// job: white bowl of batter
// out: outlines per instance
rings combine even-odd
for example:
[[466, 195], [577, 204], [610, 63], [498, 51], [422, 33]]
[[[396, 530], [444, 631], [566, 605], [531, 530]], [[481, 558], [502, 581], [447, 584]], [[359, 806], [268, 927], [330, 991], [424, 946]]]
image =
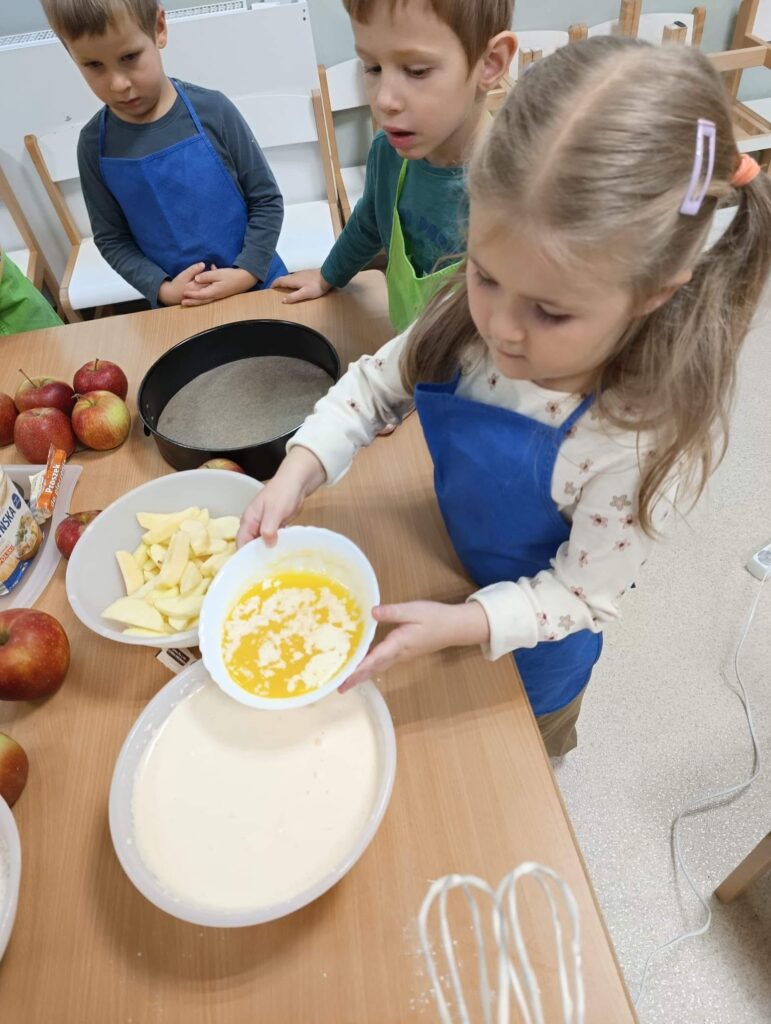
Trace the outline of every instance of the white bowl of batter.
[[336, 693], [310, 706], [286, 711], [264, 711], [245, 707], [221, 692], [199, 661], [178, 675], [145, 707], [128, 736], [116, 762], [109, 799], [109, 822], [114, 848], [129, 879], [150, 902], [176, 918], [199, 925], [215, 927], [251, 926], [280, 918], [312, 902], [338, 882], [353, 867], [375, 835], [388, 806], [395, 774], [396, 754], [393, 724], [385, 702], [373, 683], [365, 683], [344, 695]]

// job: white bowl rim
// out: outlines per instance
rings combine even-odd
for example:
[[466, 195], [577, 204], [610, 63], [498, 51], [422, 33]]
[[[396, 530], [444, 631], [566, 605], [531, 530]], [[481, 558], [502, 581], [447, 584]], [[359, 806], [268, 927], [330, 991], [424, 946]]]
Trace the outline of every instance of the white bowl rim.
[[[127, 761], [137, 743], [141, 744], [142, 753], [178, 703], [199, 690], [209, 681], [214, 685], [202, 662], [196, 661], [177, 675], [152, 698], [141, 712], [125, 739], [115, 763], [109, 794], [108, 814], [111, 837], [116, 856], [129, 880], [148, 901], [175, 918], [200, 926], [217, 927], [248, 927], [269, 922], [288, 915], [313, 902], [339, 882], [351, 869], [369, 846], [378, 831], [391, 797], [396, 773], [396, 741], [393, 721], [384, 698], [372, 681], [363, 682], [357, 688], [367, 707], [377, 734], [382, 760], [380, 775], [372, 808], [363, 828], [348, 854], [336, 869], [296, 896], [259, 908], [244, 910], [223, 910], [185, 902], [167, 892], [144, 864], [132, 836], [128, 845], [125, 836], [118, 835], [120, 810], [125, 808], [125, 792], [132, 800], [133, 786], [120, 786], [128, 770]], [[136, 864], [126, 851], [126, 845], [135, 853]]]
[[[258, 494], [264, 485], [246, 474], [235, 474], [230, 470], [209, 469], [205, 470], [194, 469], [168, 473], [151, 479], [122, 494], [107, 506], [86, 528], [75, 547], [67, 565], [65, 581], [66, 594], [71, 608], [80, 621], [91, 631], [104, 638], [126, 644], [162, 649], [197, 646], [199, 630], [195, 629], [162, 637], [149, 637], [128, 635], [109, 625], [110, 619], [99, 620], [105, 624], [96, 629], [91, 613], [82, 604], [75, 590], [74, 581], [79, 571], [79, 562], [86, 558], [83, 542], [99, 518], [112, 509], [128, 503], [143, 491], [166, 485], [160, 481], [178, 481], [180, 477], [205, 472], [209, 475], [202, 478], [202, 482], [219, 478], [230, 480], [234, 475], [254, 485], [254, 496]], [[103, 521], [98, 527], [103, 528]]]
[[10, 864], [4, 902], [0, 906], [0, 962], [3, 957], [11, 936], [15, 919], [20, 885], [22, 859], [19, 833], [12, 812], [4, 799], [0, 796], [0, 838], [4, 839], [7, 847]]
[[[262, 538], [258, 537], [242, 547], [224, 567], [215, 579], [205, 596], [199, 619], [199, 645], [202, 659], [213, 681], [231, 698], [249, 707], [264, 710], [285, 710], [306, 706], [324, 698], [339, 686], [358, 666], [366, 655], [373, 641], [377, 626], [368, 609], [363, 609], [364, 614], [369, 616], [356, 654], [346, 662], [342, 670], [321, 686], [296, 697], [263, 697], [246, 691], [224, 675], [220, 676], [219, 665], [215, 660], [219, 645], [218, 635], [215, 649], [214, 627], [209, 627], [209, 616], [206, 603], [211, 608], [210, 594], [217, 596], [219, 590], [226, 586], [229, 570], [244, 550], [253, 550], [255, 545], [265, 545]], [[342, 543], [354, 553], [365, 582], [370, 587], [374, 605], [380, 602], [379, 584], [373, 568], [367, 556], [355, 542], [345, 535], [327, 528], [310, 525], [292, 525], [279, 529], [279, 536], [321, 535], [335, 538], [335, 543]], [[277, 549], [267, 548], [268, 553]]]

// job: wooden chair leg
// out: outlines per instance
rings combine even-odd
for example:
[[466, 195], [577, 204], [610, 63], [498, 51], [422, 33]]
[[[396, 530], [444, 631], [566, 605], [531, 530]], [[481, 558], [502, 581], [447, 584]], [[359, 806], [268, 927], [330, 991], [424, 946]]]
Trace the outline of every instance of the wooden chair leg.
[[757, 844], [757, 845], [739, 865], [733, 870], [715, 890], [715, 894], [722, 902], [730, 902], [745, 891], [751, 884], [771, 869], [771, 832]]
[[77, 323], [83, 320], [82, 315], [73, 309], [69, 300], [68, 292], [66, 288], [62, 287], [59, 292], [59, 304], [61, 312], [64, 316], [63, 318], [69, 323]]

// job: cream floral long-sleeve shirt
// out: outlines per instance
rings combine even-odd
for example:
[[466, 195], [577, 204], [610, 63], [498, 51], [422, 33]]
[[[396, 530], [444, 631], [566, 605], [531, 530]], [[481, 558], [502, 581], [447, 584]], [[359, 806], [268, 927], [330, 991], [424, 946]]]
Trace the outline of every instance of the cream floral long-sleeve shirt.
[[[482, 605], [490, 624], [490, 640], [483, 653], [492, 660], [519, 648], [534, 647], [538, 642], [558, 640], [581, 629], [600, 631], [604, 624], [620, 617], [619, 601], [636, 578], [654, 543], [639, 527], [635, 513], [643, 463], [651, 456], [652, 442], [643, 435], [621, 431], [602, 422], [593, 406], [571, 428], [557, 455], [550, 495], [570, 526], [570, 537], [559, 548], [550, 566], [533, 577], [496, 583], [470, 595]], [[287, 447], [302, 446], [314, 453], [325, 467], [328, 482], [333, 484], [347, 471], [358, 448], [368, 445], [386, 425], [400, 422], [413, 406], [413, 396], [402, 388], [398, 362], [408, 334], [401, 334], [373, 355], [362, 356], [320, 402]], [[487, 350], [464, 359], [457, 394], [461, 397], [505, 408], [558, 428], [580, 404], [583, 396], [548, 390], [529, 381], [508, 379], [497, 372]], [[654, 509], [653, 523], [659, 530], [671, 507], [672, 487]]]

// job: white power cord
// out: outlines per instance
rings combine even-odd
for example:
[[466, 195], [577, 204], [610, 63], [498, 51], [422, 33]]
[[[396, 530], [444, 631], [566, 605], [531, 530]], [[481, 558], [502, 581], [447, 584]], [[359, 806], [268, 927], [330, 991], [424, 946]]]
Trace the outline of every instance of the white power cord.
[[[418, 926], [422, 950], [442, 1024], [452, 1024], [453, 1018], [439, 978], [428, 933], [428, 917], [434, 902], [438, 899], [439, 930], [455, 1006], [461, 1024], [471, 1024], [456, 958], [447, 913], [447, 896], [452, 889], [461, 888], [469, 905], [476, 947], [480, 982], [479, 992], [484, 1024], [493, 1024], [494, 1001], [497, 994], [497, 1024], [510, 1024], [510, 991], [514, 994], [523, 1024], [545, 1024], [539, 983], [528, 956], [518, 917], [516, 887], [521, 878], [530, 875], [539, 883], [548, 901], [557, 952], [559, 981], [563, 1007], [562, 1024], [585, 1024], [585, 1000], [580, 942], [580, 924], [577, 903], [569, 885], [550, 868], [527, 861], [505, 876], [495, 890], [484, 880], [472, 875], [449, 875], [432, 882], [419, 912]], [[490, 985], [484, 929], [474, 890], [488, 897], [491, 901], [492, 931], [497, 949], [498, 988], [495, 994]], [[562, 925], [555, 897], [555, 890], [563, 897], [571, 927], [569, 949], [572, 956], [572, 977], [567, 968]], [[509, 951], [513, 942], [516, 964]]]
[[[674, 819], [672, 827], [673, 843], [676, 860], [692, 891], [706, 912], [706, 918], [701, 927], [680, 934], [654, 949], [645, 960], [641, 983], [633, 1005], [637, 1008], [643, 996], [651, 961], [663, 951], [691, 938], [705, 934], [710, 927], [712, 915], [711, 908], [696, 886], [685, 864], [680, 845], [680, 823], [684, 816], [699, 810], [703, 810], [718, 801], [745, 791], [756, 780], [761, 768], [761, 758], [749, 701], [740, 673], [739, 660], [742, 649], [755, 617], [763, 591], [760, 586], [734, 654], [734, 671], [739, 690], [739, 698], [743, 706], [753, 747], [754, 769], [747, 779], [733, 786], [701, 796], [682, 809]], [[771, 576], [771, 565], [768, 566], [760, 582], [766, 582]], [[725, 673], [721, 672], [725, 681], [729, 685]]]

